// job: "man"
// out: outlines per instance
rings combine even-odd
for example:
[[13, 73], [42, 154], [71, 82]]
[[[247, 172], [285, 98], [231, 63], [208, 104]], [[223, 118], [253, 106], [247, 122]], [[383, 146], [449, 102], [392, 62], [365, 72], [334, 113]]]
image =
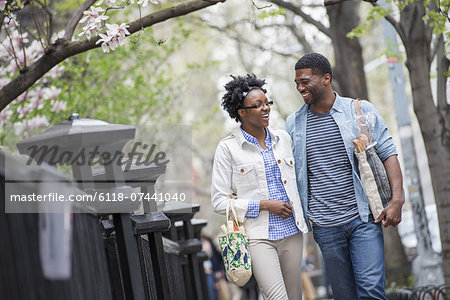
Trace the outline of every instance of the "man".
[[352, 129], [348, 126], [356, 126], [354, 100], [340, 96], [332, 90], [332, 72], [330, 64], [326, 57], [316, 53], [311, 53], [300, 58], [295, 66], [295, 84], [305, 103], [302, 107], [288, 117], [286, 123], [287, 129], [293, 140], [298, 188], [306, 219], [311, 221], [314, 238], [321, 250], [327, 272], [330, 278], [334, 299], [339, 300], [366, 299], [386, 299], [385, 290], [384, 248], [381, 223], [385, 226], [396, 226], [401, 220], [401, 209], [403, 204], [402, 189], [402, 176], [395, 146], [383, 120], [373, 105], [366, 101], [361, 102], [362, 115], [372, 112], [375, 117], [372, 139], [377, 142], [375, 148], [386, 169], [392, 190], [392, 201], [383, 211], [377, 220], [373, 220], [355, 162]]

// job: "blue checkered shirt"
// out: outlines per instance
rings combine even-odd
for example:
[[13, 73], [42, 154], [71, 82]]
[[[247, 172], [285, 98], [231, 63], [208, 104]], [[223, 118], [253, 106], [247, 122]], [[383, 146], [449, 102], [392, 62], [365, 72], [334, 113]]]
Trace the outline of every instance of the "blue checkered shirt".
[[[265, 144], [267, 148], [266, 151], [260, 146], [256, 138], [246, 132], [241, 128], [244, 137], [248, 142], [257, 146], [263, 158], [269, 195], [269, 199], [280, 200], [286, 203], [289, 203], [289, 199], [281, 180], [281, 173], [273, 153], [270, 134], [266, 129], [266, 135]], [[268, 240], [276, 240], [285, 238], [299, 233], [299, 229], [296, 225], [294, 216], [292, 215], [285, 219], [273, 214], [269, 212], [269, 217]], [[246, 216], [248, 218], [255, 218], [259, 216], [260, 212], [260, 200], [249, 200]]]

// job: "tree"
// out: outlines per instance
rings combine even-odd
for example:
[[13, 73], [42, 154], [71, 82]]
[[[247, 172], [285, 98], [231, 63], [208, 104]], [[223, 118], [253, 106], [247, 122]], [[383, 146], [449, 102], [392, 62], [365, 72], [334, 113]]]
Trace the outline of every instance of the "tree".
[[450, 226], [450, 209], [448, 198], [450, 191], [450, 106], [445, 97], [441, 97], [435, 105], [430, 82], [431, 64], [433, 58], [432, 37], [433, 29], [428, 21], [423, 20], [426, 14], [426, 7], [423, 1], [416, 1], [401, 9], [400, 20], [394, 22], [393, 18], [388, 18], [397, 30], [405, 48], [407, 56], [406, 66], [409, 72], [413, 96], [414, 110], [419, 122], [427, 153], [429, 165], [438, 214], [441, 239], [444, 277], [445, 283], [450, 284], [450, 234], [448, 230]]
[[[45, 33], [41, 31], [41, 44], [45, 46], [44, 53], [34, 62], [29, 65], [23, 66], [17, 76], [0, 89], [0, 110], [3, 110], [8, 104], [25, 91], [54, 67], [67, 58], [95, 48], [100, 47], [99, 41], [101, 41], [103, 46], [107, 41], [109, 34], [101, 36], [95, 36], [89, 39], [85, 39], [80, 41], [72, 39], [77, 26], [84, 16], [89, 15], [84, 12], [91, 8], [91, 13], [98, 13], [99, 11], [92, 7], [96, 0], [87, 0], [74, 12], [72, 17], [66, 25], [64, 35], [53, 42], [51, 42], [52, 33], [50, 24], [52, 19], [51, 11], [45, 10], [45, 4], [40, 8], [47, 13], [48, 19], [44, 21], [47, 26]], [[172, 18], [188, 14], [227, 0], [196, 0], [194, 1], [168, 7], [142, 17], [126, 25], [123, 23], [115, 29], [121, 30], [127, 32], [131, 35], [139, 32], [145, 28]], [[11, 18], [7, 13], [18, 11], [24, 8], [19, 6], [13, 1], [8, 1], [4, 9], [0, 18], [0, 25], [4, 25], [4, 22], [10, 22]], [[35, 9], [41, 2], [31, 1], [24, 1], [25, 7], [28, 5]], [[38, 26], [37, 31], [44, 28]], [[139, 2], [147, 2], [149, 1], [137, 1]], [[125, 3], [129, 4], [130, 0]], [[121, 41], [120, 37], [117, 42]]]
[[313, 25], [321, 32], [331, 39], [332, 44], [334, 51], [335, 62], [333, 78], [337, 83], [337, 90], [344, 96], [352, 97], [356, 98], [369, 99], [364, 69], [364, 63], [362, 53], [362, 48], [358, 39], [349, 39], [345, 34], [359, 24], [359, 2], [353, 0], [333, 6], [327, 6], [327, 13], [329, 17], [330, 27], [326, 26], [303, 11], [301, 7], [285, 0], [267, 0], [275, 4], [280, 7], [290, 11], [296, 15], [301, 17], [304, 21]]

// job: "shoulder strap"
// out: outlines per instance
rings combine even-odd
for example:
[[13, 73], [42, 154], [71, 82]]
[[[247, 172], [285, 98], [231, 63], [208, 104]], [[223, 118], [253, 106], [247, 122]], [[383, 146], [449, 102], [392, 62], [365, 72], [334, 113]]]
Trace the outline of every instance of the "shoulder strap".
[[354, 100], [354, 105], [356, 113], [358, 125], [358, 134], [359, 136], [362, 134], [366, 135], [369, 141], [371, 140], [370, 134], [366, 125], [365, 119], [364, 118], [361, 112], [361, 100], [360, 98], [356, 98], [358, 99]]
[[356, 112], [357, 116], [362, 116], [360, 107], [361, 103], [361, 99], [360, 98], [356, 98], [358, 99], [354, 100], [354, 105]]

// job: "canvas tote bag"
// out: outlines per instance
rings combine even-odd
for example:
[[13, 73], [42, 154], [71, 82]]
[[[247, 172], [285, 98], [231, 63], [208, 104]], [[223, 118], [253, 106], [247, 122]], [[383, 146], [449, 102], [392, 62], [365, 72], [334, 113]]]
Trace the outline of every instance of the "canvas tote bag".
[[226, 219], [226, 224], [221, 226], [223, 235], [219, 237], [219, 244], [225, 267], [226, 275], [227, 279], [232, 283], [240, 287], [244, 286], [248, 282], [252, 275], [250, 252], [248, 250], [248, 239], [243, 226], [239, 226], [234, 205], [234, 201], [231, 197], [227, 202]]
[[374, 146], [375, 146], [376, 142], [371, 142], [371, 136], [360, 108], [361, 102], [359, 98], [354, 102], [357, 117], [358, 139], [353, 141], [355, 145], [355, 155], [358, 161], [358, 167], [361, 179], [369, 204], [369, 206], [374, 218], [377, 219], [383, 210], [390, 202], [392, 198], [392, 192], [386, 171], [382, 162], [376, 153]]

